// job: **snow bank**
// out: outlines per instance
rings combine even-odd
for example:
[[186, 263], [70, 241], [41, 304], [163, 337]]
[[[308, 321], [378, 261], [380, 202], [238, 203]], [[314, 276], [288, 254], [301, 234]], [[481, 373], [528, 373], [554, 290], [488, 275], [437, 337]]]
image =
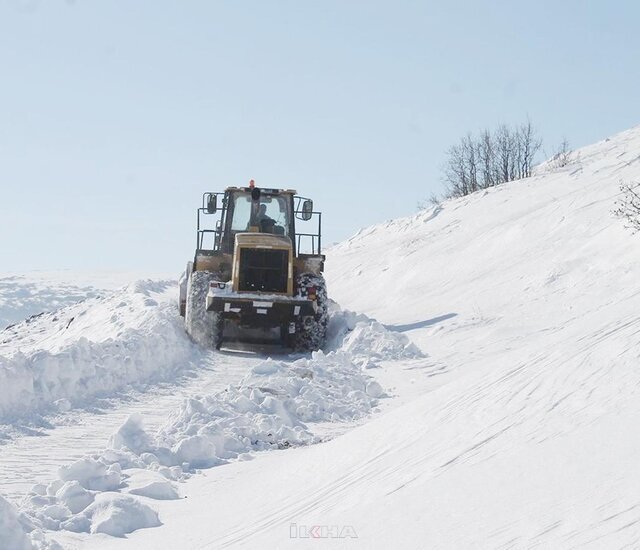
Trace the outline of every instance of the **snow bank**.
[[20, 523], [18, 517], [18, 513], [14, 506], [0, 496], [0, 548], [8, 550], [31, 550], [33, 547], [24, 529]]
[[57, 542], [48, 540], [40, 530], [33, 529], [28, 520], [21, 518], [16, 507], [0, 496], [0, 548], [3, 550], [62, 550], [62, 548]]
[[[251, 368], [240, 382], [212, 395], [197, 396], [184, 401], [155, 435], [147, 432], [139, 415], [131, 415], [110, 439], [108, 448], [101, 453], [85, 457], [60, 469], [59, 478], [46, 486], [35, 486], [25, 501], [24, 508], [35, 524], [43, 528], [106, 533], [119, 536], [138, 528], [158, 525], [157, 514], [138, 497], [160, 500], [179, 498], [176, 484], [198, 468], [205, 468], [248, 457], [250, 452], [312, 444], [321, 441], [309, 424], [316, 422], [342, 422], [356, 420], [370, 413], [384, 394], [382, 387], [365, 372], [370, 360], [388, 360], [398, 356], [417, 357], [422, 355], [403, 334], [390, 332], [373, 320], [342, 311], [333, 305], [329, 329], [333, 350], [315, 352], [310, 356], [291, 361], [266, 359]], [[372, 358], [366, 351], [373, 343], [375, 348]]]
[[174, 282], [139, 281], [103, 298], [97, 298], [28, 320], [0, 333], [0, 418], [8, 418], [46, 410], [55, 405], [59, 410], [67, 410], [74, 405], [80, 405], [92, 396], [109, 394], [136, 383], [165, 379], [189, 364], [195, 351], [185, 334], [182, 322], [176, 313], [177, 289]]
[[357, 363], [364, 364], [370, 368], [377, 365], [380, 361], [391, 360], [424, 358], [425, 354], [404, 334], [388, 330], [385, 326], [365, 315], [342, 309], [333, 301], [330, 305], [330, 315], [327, 333], [327, 349], [341, 350], [351, 355]]

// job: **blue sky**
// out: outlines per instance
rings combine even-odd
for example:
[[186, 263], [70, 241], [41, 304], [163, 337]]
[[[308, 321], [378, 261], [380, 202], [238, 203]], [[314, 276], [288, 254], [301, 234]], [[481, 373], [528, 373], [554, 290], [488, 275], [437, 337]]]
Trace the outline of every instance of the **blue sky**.
[[463, 134], [502, 122], [515, 123], [530, 117], [542, 134], [548, 152], [566, 136], [573, 146], [584, 145], [638, 124], [640, 7], [635, 2], [377, 1], [240, 1], [0, 0], [0, 271], [64, 268], [180, 271], [193, 253], [195, 210], [202, 192], [246, 183], [253, 177], [260, 186], [293, 188], [315, 199], [316, 207], [324, 212], [325, 243], [345, 239], [363, 226], [414, 212], [418, 201], [441, 189], [440, 172], [445, 150]]

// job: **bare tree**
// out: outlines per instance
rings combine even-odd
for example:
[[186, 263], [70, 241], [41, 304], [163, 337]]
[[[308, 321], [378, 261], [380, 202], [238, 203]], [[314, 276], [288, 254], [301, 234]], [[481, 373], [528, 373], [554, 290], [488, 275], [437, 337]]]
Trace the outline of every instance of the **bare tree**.
[[464, 138], [462, 139], [460, 144], [464, 158], [465, 170], [467, 175], [469, 188], [469, 193], [477, 191], [479, 187], [478, 184], [478, 169], [476, 153], [476, 146], [470, 133]]
[[542, 144], [531, 122], [527, 120], [525, 124], [512, 128], [502, 123], [493, 133], [486, 129], [476, 138], [469, 133], [455, 145], [449, 148], [443, 171], [443, 177], [447, 197], [459, 197], [506, 182], [531, 176], [534, 160]]
[[464, 153], [460, 145], [454, 145], [449, 148], [447, 152], [447, 161], [444, 170], [444, 176], [446, 192], [447, 196], [452, 197], [463, 196], [469, 194], [469, 184], [465, 166]]
[[497, 183], [503, 183], [511, 180], [513, 175], [514, 148], [514, 144], [511, 131], [506, 125], [501, 124], [496, 131], [495, 135], [497, 154], [497, 164], [496, 169], [497, 179]]
[[530, 177], [532, 174], [534, 160], [542, 145], [542, 141], [538, 136], [530, 120], [519, 127], [517, 132], [518, 136], [519, 160], [519, 177], [522, 178]]
[[492, 135], [488, 130], [484, 130], [481, 134], [476, 145], [477, 151], [478, 162], [481, 174], [480, 177], [480, 187], [484, 189], [494, 186], [496, 183], [495, 164], [496, 160], [495, 151]]
[[620, 185], [621, 196], [616, 203], [614, 214], [625, 221], [625, 226], [636, 232], [640, 232], [640, 184], [635, 182], [631, 184], [621, 182]]

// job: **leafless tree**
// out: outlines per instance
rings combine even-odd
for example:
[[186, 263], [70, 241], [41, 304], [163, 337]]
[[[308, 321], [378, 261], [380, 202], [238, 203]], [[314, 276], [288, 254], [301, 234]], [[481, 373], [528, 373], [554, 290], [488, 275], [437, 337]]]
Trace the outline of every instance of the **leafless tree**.
[[447, 196], [452, 197], [463, 196], [469, 194], [470, 190], [469, 181], [469, 177], [466, 170], [466, 166], [463, 148], [459, 143], [458, 145], [451, 146], [447, 152], [447, 161], [444, 170], [444, 176], [446, 192]]
[[480, 187], [484, 189], [494, 186], [496, 183], [495, 164], [495, 149], [492, 136], [490, 131], [486, 130], [481, 133], [476, 145], [477, 151], [478, 163], [480, 171]]
[[621, 196], [616, 203], [614, 214], [624, 220], [626, 226], [635, 232], [640, 232], [640, 184], [635, 182], [630, 184], [621, 181], [620, 186]]
[[542, 145], [542, 141], [539, 137], [530, 120], [529, 119], [517, 129], [518, 140], [519, 178], [531, 177], [532, 173], [534, 160]]
[[447, 197], [463, 196], [481, 189], [485, 189], [508, 181], [528, 177], [532, 174], [534, 159], [542, 144], [531, 122], [527, 122], [513, 128], [501, 123], [494, 132], [487, 130], [482, 131], [477, 138], [469, 134], [463, 138], [455, 145], [449, 148], [443, 171], [443, 176]]
[[501, 124], [496, 131], [495, 136], [497, 155], [497, 164], [496, 169], [497, 179], [497, 183], [502, 183], [510, 181], [514, 178], [513, 168], [514, 160], [514, 142], [512, 133], [506, 125]]
[[464, 158], [465, 170], [468, 177], [469, 193], [472, 193], [478, 190], [478, 166], [476, 152], [476, 145], [470, 133], [466, 137], [461, 140], [461, 147]]

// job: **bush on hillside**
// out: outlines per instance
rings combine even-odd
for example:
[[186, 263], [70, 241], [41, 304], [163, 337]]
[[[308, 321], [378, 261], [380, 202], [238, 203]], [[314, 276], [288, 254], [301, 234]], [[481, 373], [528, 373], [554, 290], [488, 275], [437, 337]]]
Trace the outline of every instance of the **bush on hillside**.
[[624, 220], [625, 226], [629, 228], [634, 232], [640, 232], [640, 183], [634, 182], [630, 183], [620, 182], [620, 197], [616, 202], [616, 206], [613, 213]]

